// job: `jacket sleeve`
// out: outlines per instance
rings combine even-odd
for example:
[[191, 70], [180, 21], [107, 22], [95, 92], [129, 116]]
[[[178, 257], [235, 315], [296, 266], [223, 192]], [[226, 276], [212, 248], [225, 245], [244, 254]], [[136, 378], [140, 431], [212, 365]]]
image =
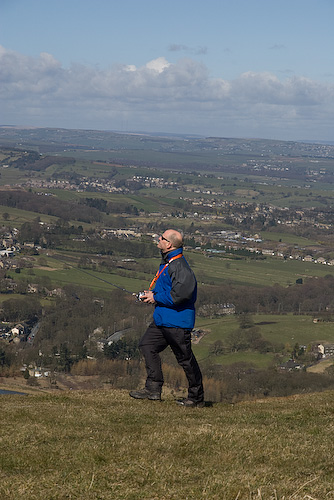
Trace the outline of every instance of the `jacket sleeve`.
[[178, 262], [168, 270], [172, 281], [172, 285], [170, 294], [174, 305], [179, 305], [183, 303], [192, 299], [196, 286], [196, 279], [193, 272], [185, 260], [182, 262]]

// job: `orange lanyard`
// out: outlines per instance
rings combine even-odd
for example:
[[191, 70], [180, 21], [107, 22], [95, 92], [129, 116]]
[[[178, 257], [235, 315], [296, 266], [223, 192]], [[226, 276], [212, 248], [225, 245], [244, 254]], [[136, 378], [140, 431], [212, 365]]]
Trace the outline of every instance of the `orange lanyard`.
[[169, 260], [167, 264], [165, 264], [161, 271], [158, 270], [149, 287], [149, 290], [151, 290], [154, 286], [156, 282], [165, 269], [166, 269], [171, 262], [183, 256], [183, 254], [179, 254], [179, 255], [173, 257]]

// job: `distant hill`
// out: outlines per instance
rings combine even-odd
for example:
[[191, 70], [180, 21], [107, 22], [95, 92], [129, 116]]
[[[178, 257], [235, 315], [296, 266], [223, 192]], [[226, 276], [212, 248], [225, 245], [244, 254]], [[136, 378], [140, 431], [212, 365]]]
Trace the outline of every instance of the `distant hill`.
[[334, 157], [334, 144], [322, 143], [318, 141], [314, 143], [308, 142], [284, 141], [249, 138], [204, 137], [188, 135], [157, 133], [153, 134], [137, 132], [129, 133], [106, 131], [54, 128], [14, 127], [3, 125], [0, 129], [0, 146], [37, 149], [40, 153], [49, 152], [57, 152], [76, 149], [90, 149], [98, 151], [113, 150], [152, 150], [161, 152], [180, 153], [188, 153], [209, 152], [219, 156], [223, 154], [232, 155], [240, 154], [266, 156], [271, 157], [277, 155], [288, 156], [327, 157]]

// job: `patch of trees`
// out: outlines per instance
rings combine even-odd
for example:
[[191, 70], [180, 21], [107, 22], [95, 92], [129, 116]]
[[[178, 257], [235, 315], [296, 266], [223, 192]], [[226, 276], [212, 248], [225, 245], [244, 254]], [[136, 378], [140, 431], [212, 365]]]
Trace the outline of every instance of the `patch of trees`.
[[86, 198], [81, 200], [81, 204], [89, 206], [107, 214], [119, 214], [124, 213], [131, 214], [136, 216], [140, 214], [136, 206], [132, 204], [121, 203], [109, 202], [101, 198]]
[[[208, 364], [202, 368], [206, 401], [235, 403], [255, 398], [278, 397], [286, 397], [295, 394], [317, 392], [334, 389], [334, 371], [332, 367], [326, 374], [318, 374], [303, 372], [296, 372], [282, 373], [273, 368], [265, 370], [256, 370], [252, 364], [243, 362], [225, 366]], [[128, 389], [137, 386], [140, 379], [145, 377], [144, 364], [137, 359], [126, 361], [119, 359], [105, 360], [82, 360], [72, 366], [71, 375], [99, 375], [107, 379], [114, 388]], [[173, 391], [185, 390], [187, 383], [183, 370], [177, 365], [164, 361], [163, 366], [165, 384]]]
[[98, 210], [102, 212], [107, 212], [107, 208], [108, 204], [107, 201], [101, 198], [86, 198], [82, 200], [81, 199], [81, 203], [86, 205], [90, 207], [96, 208]]
[[295, 394], [316, 392], [334, 389], [334, 377], [330, 374], [318, 374], [303, 372], [295, 372], [282, 373], [273, 368], [265, 370], [257, 370], [250, 364], [240, 362], [227, 366], [212, 365], [204, 368], [206, 398], [211, 399], [218, 402], [222, 401], [237, 402], [245, 399], [265, 397], [285, 397]]
[[[157, 251], [151, 240], [139, 239], [134, 240], [130, 239], [122, 239], [115, 237], [111, 237], [107, 239], [101, 239], [96, 235], [90, 235], [85, 241], [85, 253], [97, 253], [103, 255], [112, 255], [116, 254], [121, 256], [125, 256], [133, 258], [139, 258], [143, 257], [148, 258], [157, 256]], [[71, 242], [71, 247], [74, 248], [74, 244], [78, 252], [82, 252], [82, 243], [78, 242]]]
[[4, 348], [5, 347], [0, 346], [0, 374], [1, 374], [5, 367], [10, 367], [12, 363], [13, 353], [9, 352], [9, 350]]
[[70, 225], [66, 220], [60, 219], [54, 224], [46, 226], [40, 224], [40, 220], [38, 216], [34, 221], [22, 224], [18, 238], [21, 243], [29, 241], [33, 242], [36, 245], [40, 245], [46, 248], [52, 248], [57, 246], [67, 237], [71, 235], [81, 235], [83, 232], [83, 228], [80, 224], [79, 226]]
[[76, 160], [74, 158], [55, 156], [45, 156], [41, 157], [38, 153], [32, 151], [9, 163], [11, 166], [18, 169], [23, 170], [45, 171], [49, 166], [54, 165], [63, 166], [71, 164], [75, 164]]
[[112, 290], [108, 293], [102, 292], [97, 296], [93, 291], [71, 285], [64, 287], [65, 296], [57, 299], [53, 307], [46, 309], [40, 323], [40, 328], [34, 342], [34, 346], [42, 351], [49, 361], [54, 349], [59, 351], [60, 347], [66, 345], [71, 357], [77, 359], [81, 357], [85, 346], [90, 350], [90, 354], [97, 354], [96, 342], [98, 339], [92, 334], [98, 327], [100, 331], [100, 338], [106, 338], [117, 330], [136, 326], [141, 331], [145, 328], [144, 318], [148, 313], [150, 309], [137, 302], [133, 297], [119, 290]]
[[0, 270], [0, 293], [4, 293], [7, 291], [8, 285], [8, 280], [6, 279], [7, 275], [6, 276], [6, 271], [2, 270]]
[[105, 383], [109, 383], [112, 387], [122, 389], [132, 389], [138, 385], [138, 381], [144, 376], [144, 365], [137, 360], [127, 361], [116, 359], [109, 359], [104, 358], [97, 360], [81, 360], [74, 364], [71, 369], [71, 375], [92, 376], [99, 376]]
[[273, 286], [263, 287], [236, 286], [229, 284], [222, 286], [207, 286], [199, 289], [197, 305], [198, 309], [205, 304], [216, 304], [233, 303], [236, 307], [236, 313], [252, 313], [259, 312], [273, 314], [288, 312], [297, 313], [317, 313], [328, 310], [333, 310], [334, 304], [334, 275], [328, 275], [321, 278], [310, 278], [305, 280], [303, 284], [296, 284], [286, 288], [277, 284]]
[[103, 352], [107, 359], [118, 359], [122, 360], [139, 359], [140, 353], [138, 346], [138, 339], [130, 338], [123, 338], [109, 345], [105, 345]]
[[129, 257], [137, 258], [144, 257], [156, 257], [156, 246], [152, 245], [152, 241], [138, 240], [134, 241], [126, 239], [127, 240], [122, 240], [118, 238], [113, 238], [109, 241], [114, 252], [121, 255], [125, 255]]
[[36, 297], [24, 297], [26, 298], [10, 299], [3, 301], [1, 310], [0, 315], [1, 320], [6, 321], [12, 322], [23, 321], [30, 321], [36, 318], [41, 316], [42, 309], [40, 303]]
[[100, 211], [93, 207], [87, 207], [74, 201], [60, 201], [56, 196], [46, 196], [27, 191], [19, 190], [17, 191], [4, 191], [1, 193], [0, 204], [5, 206], [55, 216], [67, 220], [72, 219], [88, 223], [101, 220], [101, 215]]

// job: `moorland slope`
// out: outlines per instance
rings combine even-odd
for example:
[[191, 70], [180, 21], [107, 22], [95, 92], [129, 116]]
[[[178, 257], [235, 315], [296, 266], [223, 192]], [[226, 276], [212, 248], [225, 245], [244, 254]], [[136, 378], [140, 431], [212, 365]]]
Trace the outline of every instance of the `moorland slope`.
[[333, 392], [244, 402], [236, 405], [219, 404], [209, 405], [202, 409], [185, 409], [177, 406], [170, 395], [162, 402], [131, 400], [126, 391], [108, 390], [81, 390], [45, 392], [37, 389], [26, 396], [0, 396], [1, 408], [0, 497], [9, 500], [20, 498], [31, 500], [76, 498], [81, 500], [104, 499], [178, 500], [182, 499], [269, 500], [334, 499], [333, 447], [332, 443], [334, 419]]

